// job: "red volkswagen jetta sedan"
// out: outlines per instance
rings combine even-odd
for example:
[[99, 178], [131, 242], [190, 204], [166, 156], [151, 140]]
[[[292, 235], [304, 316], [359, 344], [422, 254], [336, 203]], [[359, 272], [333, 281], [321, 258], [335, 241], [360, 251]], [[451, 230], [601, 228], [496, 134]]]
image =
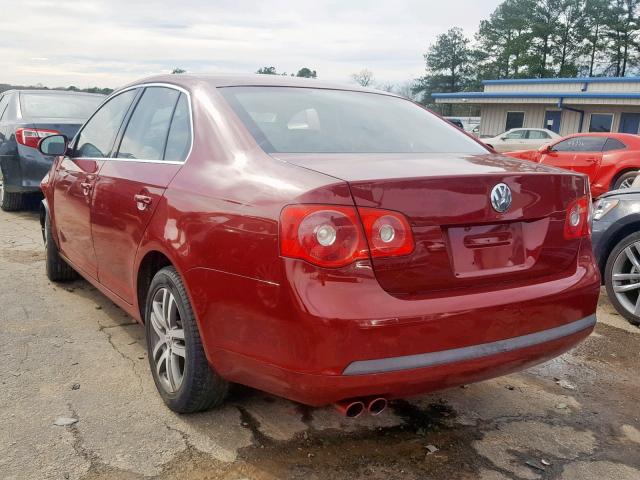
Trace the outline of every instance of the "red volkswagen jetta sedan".
[[375, 413], [384, 407], [385, 400], [473, 382], [514, 371], [557, 356], [588, 336], [596, 322], [595, 313], [600, 283], [590, 244], [589, 190], [586, 176], [497, 155], [447, 122], [414, 103], [388, 93], [290, 78], [174, 75], [149, 78], [111, 94], [71, 141], [60, 135], [41, 140], [39, 149], [58, 156], [42, 185], [45, 196], [42, 212], [47, 274], [54, 282], [81, 275], [145, 326], [150, 367], [159, 392], [170, 408], [181, 413], [202, 410], [223, 402], [229, 381], [243, 384], [310, 405], [338, 403], [353, 417], [367, 406]]

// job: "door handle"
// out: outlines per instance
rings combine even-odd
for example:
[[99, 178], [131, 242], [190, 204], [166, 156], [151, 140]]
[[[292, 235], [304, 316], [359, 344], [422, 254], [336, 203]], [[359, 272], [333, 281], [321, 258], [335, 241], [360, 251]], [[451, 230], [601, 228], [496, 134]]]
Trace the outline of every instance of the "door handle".
[[84, 195], [87, 196], [89, 195], [92, 188], [92, 184], [88, 182], [81, 182], [80, 185], [82, 189]]
[[134, 199], [137, 205], [137, 208], [141, 211], [145, 210], [152, 202], [152, 198], [149, 196], [140, 194], [136, 194], [135, 196], [134, 194]]

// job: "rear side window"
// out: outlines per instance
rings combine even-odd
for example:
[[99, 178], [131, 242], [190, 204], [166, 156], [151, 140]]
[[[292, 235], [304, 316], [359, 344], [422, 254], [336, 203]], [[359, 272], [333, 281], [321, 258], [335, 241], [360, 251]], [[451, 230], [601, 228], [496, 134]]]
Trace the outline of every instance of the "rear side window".
[[129, 90], [112, 98], [99, 109], [96, 113], [85, 125], [79, 135], [76, 143], [75, 156], [80, 157], [99, 158], [103, 158], [109, 155], [117, 133], [128, 109], [137, 92], [136, 90]]
[[41, 93], [20, 93], [20, 104], [23, 118], [60, 118], [85, 120], [90, 116], [104, 99], [103, 97], [96, 95]]
[[168, 161], [184, 161], [188, 153], [191, 143], [191, 132], [190, 115], [188, 101], [185, 94], [181, 94], [173, 116], [167, 140], [164, 159]]
[[529, 130], [528, 133], [528, 139], [537, 139], [535, 140], [542, 139], [549, 139], [550, 135], [545, 132], [537, 130]]
[[626, 145], [622, 142], [616, 139], [612, 138], [607, 138], [603, 148], [603, 151], [609, 151], [625, 149]]
[[4, 114], [7, 109], [7, 107], [9, 99], [9, 95], [4, 95], [0, 100], [0, 120], [4, 119]]
[[116, 157], [128, 159], [162, 160], [172, 117], [180, 94], [177, 90], [163, 87], [146, 87], [128, 123]]
[[292, 153], [466, 153], [478, 154], [487, 153], [485, 149], [448, 122], [406, 100], [392, 96], [362, 92], [309, 88], [257, 87], [233, 87], [219, 88], [222, 94], [260, 146], [267, 152]]
[[590, 137], [582, 136], [580, 137], [573, 137], [560, 142], [553, 146], [553, 151], [564, 152], [596, 152], [602, 151], [607, 137]]

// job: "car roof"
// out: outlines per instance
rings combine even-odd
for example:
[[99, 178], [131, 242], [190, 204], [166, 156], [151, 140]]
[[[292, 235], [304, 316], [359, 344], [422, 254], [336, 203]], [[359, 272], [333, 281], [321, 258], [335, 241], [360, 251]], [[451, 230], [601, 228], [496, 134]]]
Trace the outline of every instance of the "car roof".
[[299, 87], [325, 89], [368, 92], [398, 97], [401, 97], [393, 93], [354, 85], [321, 81], [317, 79], [294, 77], [282, 75], [249, 74], [188, 74], [170, 74], [147, 77], [122, 87], [122, 89], [149, 83], [167, 83], [187, 88], [197, 83], [204, 82], [215, 88], [239, 86], [268, 86]]

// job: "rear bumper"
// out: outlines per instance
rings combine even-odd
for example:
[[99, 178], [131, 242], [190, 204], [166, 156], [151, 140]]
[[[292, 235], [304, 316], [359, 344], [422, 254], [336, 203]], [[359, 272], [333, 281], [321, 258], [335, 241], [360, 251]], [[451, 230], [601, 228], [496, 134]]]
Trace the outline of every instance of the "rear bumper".
[[[308, 405], [319, 406], [330, 404], [345, 399], [369, 396], [383, 396], [389, 399], [402, 398], [480, 381], [521, 370], [553, 358], [567, 351], [585, 339], [592, 332], [596, 317], [589, 317], [585, 323], [587, 326], [573, 333], [539, 343], [498, 353], [484, 355], [464, 360], [445, 362], [419, 368], [404, 369], [391, 372], [356, 375], [314, 375], [284, 369], [227, 351], [216, 352], [216, 356], [223, 365], [233, 366], [228, 374], [237, 381]], [[443, 351], [437, 353], [447, 356], [452, 351]]]
[[419, 298], [403, 299], [390, 295], [382, 289], [368, 264], [354, 264], [349, 271], [321, 271], [301, 261], [284, 258], [285, 282], [267, 282], [204, 268], [192, 269], [184, 275], [190, 291], [195, 292], [193, 302], [209, 362], [224, 378], [311, 405], [322, 405], [346, 398], [369, 395], [407, 396], [494, 377], [550, 359], [566, 351], [588, 335], [593, 328], [600, 281], [589, 241], [585, 239], [573, 271], [526, 283], [497, 286], [480, 284], [478, 288], [436, 292]]
[[343, 375], [354, 375], [384, 373], [417, 368], [430, 367], [477, 359], [508, 352], [524, 349], [567, 337], [585, 330], [592, 330], [596, 323], [596, 318], [595, 314], [579, 320], [553, 328], [502, 340], [460, 348], [420, 354], [397, 357], [352, 362], [344, 371]]

